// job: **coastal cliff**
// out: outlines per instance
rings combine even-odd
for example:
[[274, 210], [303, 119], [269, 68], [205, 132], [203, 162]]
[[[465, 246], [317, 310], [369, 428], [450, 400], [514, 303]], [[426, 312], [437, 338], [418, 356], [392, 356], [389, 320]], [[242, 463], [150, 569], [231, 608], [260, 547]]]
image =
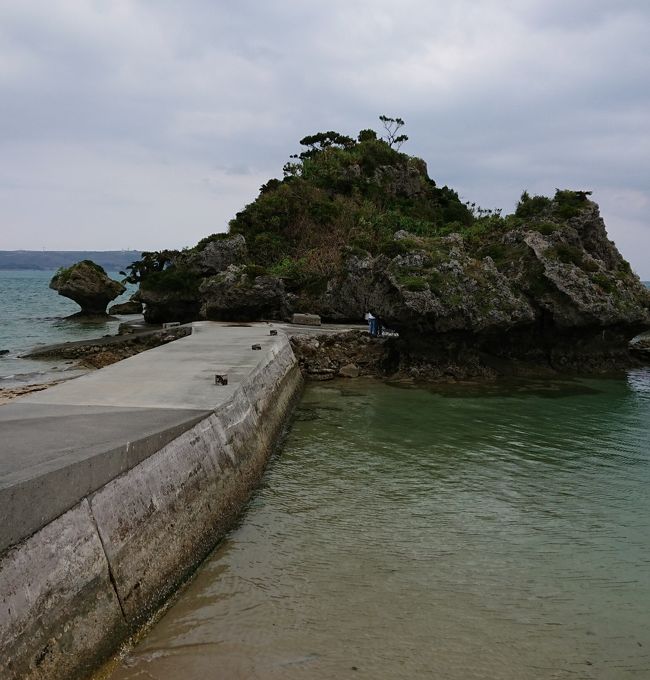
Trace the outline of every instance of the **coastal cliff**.
[[375, 131], [363, 130], [356, 140], [334, 132], [319, 133], [300, 140], [305, 149], [285, 165], [283, 180], [272, 179], [261, 188], [259, 196], [231, 220], [229, 233], [210, 235], [190, 250], [147, 253], [130, 267], [130, 281], [139, 283], [147, 321], [287, 319], [293, 312], [313, 312], [330, 322], [357, 322], [370, 310], [399, 335], [390, 349], [400, 372], [423, 378], [483, 376], [526, 370], [533, 367], [561, 370], [608, 370], [635, 362], [628, 348], [629, 339], [650, 326], [650, 294], [608, 237], [598, 206], [586, 191], [557, 190], [553, 198], [523, 193], [514, 213], [506, 216], [462, 202], [455, 191], [430, 179], [425, 161], [399, 152], [398, 136], [379, 139]]

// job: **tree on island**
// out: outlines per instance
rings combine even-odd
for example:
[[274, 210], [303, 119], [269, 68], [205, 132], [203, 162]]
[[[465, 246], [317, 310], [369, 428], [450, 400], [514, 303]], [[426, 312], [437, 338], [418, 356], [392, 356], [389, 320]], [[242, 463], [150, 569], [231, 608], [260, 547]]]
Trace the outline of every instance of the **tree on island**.
[[404, 120], [398, 117], [394, 118], [382, 115], [378, 117], [382, 123], [386, 132], [386, 141], [390, 146], [399, 150], [404, 142], [408, 141], [408, 136], [404, 134], [397, 135], [399, 131], [405, 124]]

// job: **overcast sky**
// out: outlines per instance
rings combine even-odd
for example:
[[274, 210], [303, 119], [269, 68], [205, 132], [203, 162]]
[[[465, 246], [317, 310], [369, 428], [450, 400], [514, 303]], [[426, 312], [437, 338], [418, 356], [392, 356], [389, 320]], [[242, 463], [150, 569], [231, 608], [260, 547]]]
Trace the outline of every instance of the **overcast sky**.
[[229, 218], [256, 196], [260, 185], [273, 176], [282, 177], [282, 166], [305, 134], [330, 129], [353, 135], [363, 128], [379, 126], [379, 114], [404, 117], [409, 140], [402, 150], [427, 160], [430, 176], [486, 208], [512, 210], [522, 190], [550, 194], [557, 188], [593, 189], [612, 238], [643, 278], [650, 278], [650, 4], [644, 0], [332, 0], [223, 1], [0, 0], [0, 249], [154, 249], [189, 246], [207, 234], [226, 230]]

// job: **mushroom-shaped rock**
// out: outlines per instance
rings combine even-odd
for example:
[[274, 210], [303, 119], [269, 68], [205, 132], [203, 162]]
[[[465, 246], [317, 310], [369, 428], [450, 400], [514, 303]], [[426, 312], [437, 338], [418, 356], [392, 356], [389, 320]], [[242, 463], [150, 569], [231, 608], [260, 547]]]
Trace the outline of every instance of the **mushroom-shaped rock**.
[[50, 281], [49, 287], [58, 292], [58, 294], [71, 299], [81, 306], [80, 314], [90, 316], [105, 315], [107, 305], [126, 290], [124, 285], [109, 278], [102, 267], [89, 260], [83, 260], [67, 268], [59, 270]]

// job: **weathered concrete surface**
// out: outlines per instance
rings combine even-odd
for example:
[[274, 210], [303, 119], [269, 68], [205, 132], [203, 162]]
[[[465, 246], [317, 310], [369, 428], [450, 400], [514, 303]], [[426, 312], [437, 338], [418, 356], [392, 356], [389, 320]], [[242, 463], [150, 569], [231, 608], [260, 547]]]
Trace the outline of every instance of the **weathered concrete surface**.
[[[269, 336], [269, 325], [235, 326], [197, 323], [191, 336], [133, 357], [89, 375], [0, 407], [0, 426], [12, 433], [2, 446], [0, 460], [0, 512], [8, 511], [19, 528], [4, 531], [4, 542], [13, 546], [0, 552], [0, 640], [1, 678], [78, 678], [108, 653], [125, 633], [133, 630], [206, 555], [237, 515], [258, 480], [290, 406], [301, 385], [301, 375], [286, 335]], [[228, 386], [214, 385], [215, 372], [228, 373]], [[21, 522], [16, 507], [20, 507], [31, 520]], [[250, 350], [253, 343], [262, 345], [262, 352]], [[52, 520], [51, 513], [64, 512]]]
[[76, 504], [83, 498], [150, 456], [211, 412], [188, 409], [147, 409], [28, 403], [17, 400], [0, 407], [0, 430], [2, 434], [0, 469], [0, 552], [33, 533]]
[[4, 680], [49, 680], [53, 678], [71, 678], [88, 671], [111, 650], [128, 630], [109, 576], [108, 564], [86, 500], [79, 505], [49, 524], [36, 535], [0, 558], [0, 677]]
[[289, 345], [284, 343], [279, 351], [267, 353], [267, 360], [242, 384], [241, 389], [218, 410], [128, 473], [111, 482], [91, 497], [91, 506], [112, 570], [118, 594], [128, 620], [137, 621], [147, 614], [207, 553], [235, 518], [260, 476], [285, 415], [289, 401], [299, 386], [300, 377]]

